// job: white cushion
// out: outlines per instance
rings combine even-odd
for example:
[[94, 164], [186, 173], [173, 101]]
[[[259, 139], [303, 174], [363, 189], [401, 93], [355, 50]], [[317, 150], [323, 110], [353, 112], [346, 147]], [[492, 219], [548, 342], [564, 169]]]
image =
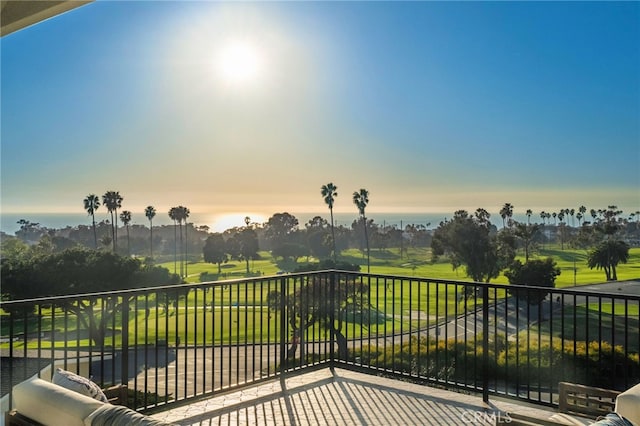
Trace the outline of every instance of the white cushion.
[[617, 413], [634, 424], [640, 426], [640, 384], [635, 386], [618, 395], [616, 398], [615, 412]]
[[103, 402], [108, 402], [108, 399], [97, 384], [88, 379], [69, 371], [64, 370], [60, 368], [57, 368], [53, 376], [52, 383], [53, 383], [97, 400]]
[[34, 378], [17, 384], [13, 389], [14, 408], [21, 414], [48, 426], [84, 426], [83, 420], [104, 403], [89, 397], [38, 378]]

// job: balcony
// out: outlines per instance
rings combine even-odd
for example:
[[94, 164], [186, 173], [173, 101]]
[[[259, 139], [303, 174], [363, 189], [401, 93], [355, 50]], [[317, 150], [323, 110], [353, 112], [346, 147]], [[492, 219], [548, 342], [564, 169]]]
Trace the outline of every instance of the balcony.
[[35, 374], [50, 376], [55, 365], [90, 377], [102, 386], [125, 383], [130, 391], [130, 407], [157, 417], [189, 424], [213, 420], [261, 423], [259, 416], [282, 418], [282, 423], [331, 423], [335, 415], [349, 423], [375, 423], [370, 416], [429, 415], [428, 405], [435, 404], [441, 422], [491, 408], [493, 415], [512, 413], [543, 415], [528, 406], [532, 405], [542, 410], [558, 409], [558, 382], [565, 381], [624, 391], [640, 381], [639, 349], [640, 296], [598, 293], [571, 289], [552, 289], [375, 275], [337, 271], [326, 271], [250, 279], [7, 302], [0, 303], [7, 315], [2, 319], [2, 380], [5, 409], [11, 407], [11, 385]]

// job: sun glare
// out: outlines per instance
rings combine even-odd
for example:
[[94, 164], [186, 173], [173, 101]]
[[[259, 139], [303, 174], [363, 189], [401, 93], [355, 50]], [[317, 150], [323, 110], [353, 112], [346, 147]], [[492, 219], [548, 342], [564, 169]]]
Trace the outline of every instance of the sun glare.
[[256, 223], [261, 224], [266, 221], [265, 216], [260, 214], [255, 214], [230, 213], [217, 215], [213, 220], [211, 228], [214, 232], [223, 232], [228, 229], [236, 227], [242, 227], [246, 225], [246, 218], [248, 218], [250, 224]]
[[260, 75], [263, 65], [263, 59], [260, 52], [255, 45], [242, 41], [236, 41], [228, 44], [220, 50], [217, 60], [217, 66], [222, 78], [228, 83], [235, 84], [244, 84], [255, 81]]

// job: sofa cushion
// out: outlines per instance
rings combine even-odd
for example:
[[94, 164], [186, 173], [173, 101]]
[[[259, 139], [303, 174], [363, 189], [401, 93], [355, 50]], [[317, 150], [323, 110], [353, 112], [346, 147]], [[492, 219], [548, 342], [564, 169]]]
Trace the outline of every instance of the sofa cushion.
[[608, 415], [603, 417], [599, 417], [596, 422], [591, 424], [593, 426], [633, 426], [633, 424], [623, 417], [616, 413], [609, 413]]
[[57, 368], [53, 376], [52, 382], [58, 385], [105, 403], [109, 401], [98, 385], [88, 379], [69, 371], [64, 370], [60, 368]]
[[91, 413], [105, 404], [89, 397], [35, 377], [16, 385], [13, 389], [13, 396], [14, 408], [21, 414], [43, 424], [51, 426], [84, 426], [83, 420]]
[[640, 383], [618, 395], [616, 399], [615, 412], [626, 418], [628, 420], [635, 425], [640, 426]]
[[105, 404], [97, 409], [84, 419], [84, 426], [118, 426], [122, 425], [133, 426], [166, 426], [171, 424], [141, 414], [127, 407]]

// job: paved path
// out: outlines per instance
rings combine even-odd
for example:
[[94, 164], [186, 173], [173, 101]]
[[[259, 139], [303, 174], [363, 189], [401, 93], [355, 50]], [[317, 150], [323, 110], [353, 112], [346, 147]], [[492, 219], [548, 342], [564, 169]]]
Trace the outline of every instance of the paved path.
[[620, 281], [600, 283], [600, 284], [583, 285], [569, 288], [581, 291], [587, 291], [605, 293], [609, 293], [631, 295], [640, 295], [640, 280], [629, 280], [627, 281]]

